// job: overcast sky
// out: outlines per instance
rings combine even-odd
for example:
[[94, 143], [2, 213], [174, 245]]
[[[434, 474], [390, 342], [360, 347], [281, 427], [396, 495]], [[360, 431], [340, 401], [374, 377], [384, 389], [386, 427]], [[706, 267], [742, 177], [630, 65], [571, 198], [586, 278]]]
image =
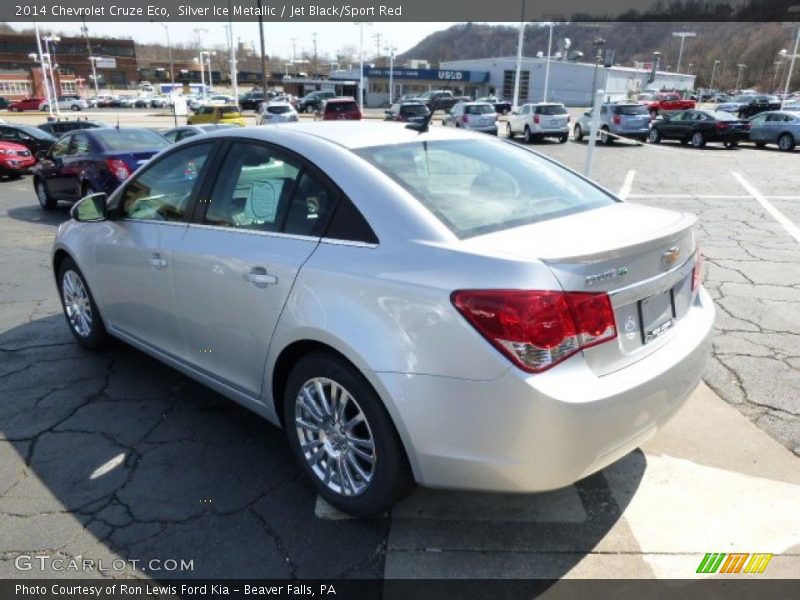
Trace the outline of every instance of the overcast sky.
[[[286, 58], [292, 55], [292, 38], [296, 39], [296, 51], [299, 58], [303, 49], [313, 52], [312, 33], [317, 32], [318, 54], [328, 53], [332, 56], [345, 45], [359, 46], [359, 26], [352, 23], [338, 23], [264, 22], [266, 51], [268, 55], [276, 55]], [[429, 34], [449, 27], [455, 23], [375, 23], [364, 26], [365, 56], [374, 56], [376, 45], [375, 33], [381, 35], [380, 45], [384, 48], [389, 42], [401, 53], [409, 49]], [[132, 37], [137, 42], [166, 42], [163, 27], [146, 23], [124, 23], [88, 22], [89, 32], [92, 36]], [[175, 22], [168, 25], [171, 42], [192, 42], [199, 34], [210, 45], [226, 45], [226, 23]], [[258, 26], [256, 22], [234, 22], [234, 35], [243, 42], [259, 44]], [[82, 23], [59, 23], [41, 22], [39, 27], [79, 35]], [[9, 23], [16, 29], [29, 28], [31, 23]], [[207, 31], [195, 32], [199, 28]]]

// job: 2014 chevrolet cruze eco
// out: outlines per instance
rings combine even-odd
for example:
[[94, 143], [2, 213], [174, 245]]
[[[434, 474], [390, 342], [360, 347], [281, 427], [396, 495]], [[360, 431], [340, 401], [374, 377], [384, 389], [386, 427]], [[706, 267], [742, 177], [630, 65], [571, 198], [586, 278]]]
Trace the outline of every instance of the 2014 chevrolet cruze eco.
[[67, 320], [78, 341], [91, 349], [111, 333], [284, 427], [294, 454], [326, 500], [350, 513], [367, 514], [387, 509], [414, 481], [427, 486], [518, 492], [557, 489], [598, 470], [634, 449], [674, 414], [699, 381], [708, 356], [714, 306], [699, 282], [699, 257], [692, 215], [628, 204], [558, 164], [512, 143], [440, 127], [423, 134], [392, 123], [312, 123], [219, 131], [174, 145], [146, 164], [108, 198], [91, 195], [72, 208], [73, 219], [60, 226], [53, 250], [53, 265]]

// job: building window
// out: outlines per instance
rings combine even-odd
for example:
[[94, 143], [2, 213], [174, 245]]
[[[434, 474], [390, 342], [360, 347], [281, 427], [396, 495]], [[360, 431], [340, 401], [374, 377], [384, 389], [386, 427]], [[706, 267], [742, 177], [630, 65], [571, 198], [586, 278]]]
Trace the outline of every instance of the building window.
[[368, 90], [372, 93], [388, 93], [388, 82], [371, 82]]
[[66, 95], [73, 94], [77, 93], [77, 87], [75, 81], [61, 81], [60, 83], [61, 91], [62, 95]]
[[[503, 80], [503, 99], [512, 99], [514, 94], [514, 84], [516, 71], [512, 70], [505, 70]], [[529, 98], [529, 91], [530, 71], [523, 70], [520, 75], [519, 98], [519, 102], [522, 103], [527, 102]]]
[[9, 95], [32, 96], [32, 87], [30, 81], [18, 80], [13, 80], [11, 81], [0, 81], [0, 95]]

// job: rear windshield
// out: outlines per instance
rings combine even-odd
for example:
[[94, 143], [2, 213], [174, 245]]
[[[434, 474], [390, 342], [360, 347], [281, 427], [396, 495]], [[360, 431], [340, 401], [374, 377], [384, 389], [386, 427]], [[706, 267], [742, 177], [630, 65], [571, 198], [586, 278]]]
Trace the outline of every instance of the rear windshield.
[[567, 114], [567, 110], [563, 106], [559, 105], [548, 105], [546, 106], [540, 106], [536, 107], [535, 112], [536, 114], [549, 115], [560, 115]]
[[478, 140], [444, 140], [369, 147], [356, 150], [357, 154], [378, 168], [410, 192], [458, 237], [465, 238], [547, 220], [615, 203], [615, 199], [563, 168], [516, 145]]
[[27, 125], [18, 125], [17, 128], [22, 131], [26, 133], [32, 137], [36, 139], [43, 140], [51, 140], [55, 139], [52, 135], [35, 127]]
[[98, 129], [92, 133], [102, 144], [106, 148], [111, 151], [135, 151], [166, 147], [170, 144], [165, 138], [152, 131], [144, 129], [121, 129]]
[[404, 114], [408, 114], [418, 116], [426, 116], [429, 112], [427, 107], [423, 104], [413, 104], [409, 105], [402, 105], [400, 113]]
[[614, 114], [631, 116], [632, 115], [645, 115], [649, 114], [648, 110], [645, 106], [639, 105], [625, 105], [623, 106], [618, 106], [614, 108]]
[[326, 111], [336, 113], [349, 112], [358, 110], [357, 104], [353, 101], [351, 102], [328, 102], [326, 105]]
[[272, 114], [283, 114], [292, 112], [292, 108], [289, 106], [283, 106], [277, 105], [279, 106], [268, 106], [266, 110]]
[[719, 121], [735, 121], [739, 119], [731, 113], [723, 111], [709, 111], [711, 112], [704, 113]]
[[465, 106], [464, 114], [477, 115], [495, 113], [495, 110], [493, 106], [486, 104], [480, 105], [471, 105]]

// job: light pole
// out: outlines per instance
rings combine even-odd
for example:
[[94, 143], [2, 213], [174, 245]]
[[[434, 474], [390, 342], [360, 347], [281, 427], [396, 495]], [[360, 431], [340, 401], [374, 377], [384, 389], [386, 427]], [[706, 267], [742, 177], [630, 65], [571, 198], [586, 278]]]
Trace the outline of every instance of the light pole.
[[50, 72], [50, 76], [53, 93], [53, 99], [51, 104], [54, 103], [56, 115], [60, 118], [60, 109], [58, 103], [58, 97], [59, 95], [56, 86], [56, 81], [54, 72], [54, 68], [57, 69], [57, 64], [54, 64], [55, 59], [49, 48], [49, 43], [52, 42], [55, 44], [61, 41], [59, 36], [44, 36], [46, 55], [48, 58], [48, 63]]
[[593, 46], [596, 50], [595, 59], [595, 67], [593, 76], [592, 91], [592, 102], [594, 102], [594, 97], [596, 92], [597, 80], [597, 75], [599, 64], [603, 57], [603, 48], [605, 44], [605, 40], [601, 38], [598, 38], [593, 41]]
[[359, 105], [363, 111], [364, 105], [365, 92], [364, 87], [364, 76], [363, 41], [364, 33], [363, 29], [365, 24], [364, 22], [359, 22], [360, 35], [359, 56]]
[[389, 72], [389, 105], [391, 106], [393, 103], [393, 94], [394, 90], [393, 83], [394, 58], [394, 54], [397, 49], [396, 47], [390, 45], [385, 48], [389, 56], [390, 61]]
[[47, 75], [47, 71], [45, 67], [44, 56], [42, 52], [41, 41], [38, 28], [38, 23], [35, 23], [35, 29], [38, 51], [38, 55], [34, 53], [29, 54], [29, 58], [36, 60], [38, 59], [42, 73], [43, 82], [45, 89], [47, 99], [49, 116], [53, 118], [53, 112], [51, 95]]
[[167, 24], [163, 22], [157, 21], [150, 21], [156, 23], [163, 27], [165, 31], [168, 49], [169, 62], [170, 74], [170, 81], [171, 85], [170, 90], [170, 94], [174, 94], [174, 86], [175, 82], [174, 77], [174, 68], [171, 47], [169, 32], [169, 28]]
[[521, 69], [525, 23], [525, 12], [526, 4], [525, 0], [522, 0], [520, 26], [519, 31], [517, 55], [513, 95], [512, 108], [516, 110], [518, 108], [520, 87]]
[[697, 34], [694, 32], [672, 32], [673, 37], [681, 37], [678, 61], [676, 71], [676, 73], [680, 73], [681, 63], [684, 45], [685, 39], [687, 37], [696, 37]]
[[204, 69], [206, 64], [208, 65], [208, 73], [209, 77], [208, 82], [209, 89], [213, 84], [211, 68], [211, 56], [216, 56], [216, 51], [209, 51], [202, 49], [198, 52], [200, 56], [199, 60], [201, 69], [201, 81], [203, 88], [203, 98], [207, 98], [207, 89], [205, 83]]
[[742, 63], [738, 63], [740, 64], [737, 64], [738, 72], [736, 86], [737, 93], [738, 92], [740, 91], [740, 84], [742, 76], [743, 70], [747, 68], [747, 65]]
[[[800, 27], [799, 25], [795, 41], [794, 50], [791, 56], [790, 65], [788, 70], [784, 92], [781, 104], [781, 110], [783, 110], [789, 90], [790, 83], [795, 64], [795, 60], [798, 56], [798, 48], [800, 45]], [[786, 50], [781, 50], [780, 54], [785, 59], [788, 55]]]
[[549, 83], [549, 78], [551, 55], [552, 44], [553, 30], [553, 22], [549, 22], [549, 34], [547, 55], [546, 64], [544, 85], [543, 100], [545, 102], [547, 102], [548, 87]]
[[95, 92], [95, 101], [99, 95], [99, 88], [96, 69], [96, 61], [99, 60], [99, 57], [91, 56], [89, 57], [92, 67], [92, 78], [94, 82]]
[[[238, 107], [239, 101], [238, 88], [237, 65], [235, 40], [234, 36], [232, 16], [233, 12], [231, 6], [231, 0], [228, 0], [229, 20], [228, 28], [230, 48], [230, 73], [233, 95]], [[263, 91], [266, 95], [266, 90]]]
[[714, 89], [714, 81], [716, 69], [720, 62], [720, 60], [715, 60], [713, 64], [712, 72], [711, 77], [709, 88], [712, 90]]

